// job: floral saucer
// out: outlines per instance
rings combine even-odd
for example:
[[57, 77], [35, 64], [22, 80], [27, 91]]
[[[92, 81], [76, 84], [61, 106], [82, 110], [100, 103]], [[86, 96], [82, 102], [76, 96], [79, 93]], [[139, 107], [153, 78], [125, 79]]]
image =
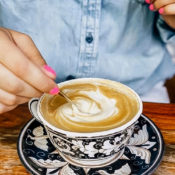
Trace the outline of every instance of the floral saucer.
[[163, 156], [164, 149], [164, 145], [163, 138], [159, 130], [152, 121], [142, 114], [135, 127], [133, 135], [125, 149], [123, 156], [118, 160], [111, 164], [105, 167], [97, 168], [85, 168], [74, 166], [65, 161], [59, 154], [55, 149], [49, 140], [45, 130], [43, 126], [39, 122], [32, 118], [24, 127], [21, 132], [19, 136], [18, 145], [18, 154], [23, 164], [27, 169], [31, 173], [35, 175], [92, 175], [131, 175], [145, 175], [152, 174], [157, 167], [160, 163]]

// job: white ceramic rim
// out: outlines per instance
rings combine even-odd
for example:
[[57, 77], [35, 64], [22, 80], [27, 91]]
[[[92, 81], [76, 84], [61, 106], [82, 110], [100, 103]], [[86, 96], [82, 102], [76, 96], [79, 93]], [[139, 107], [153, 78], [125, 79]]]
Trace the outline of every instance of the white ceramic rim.
[[[105, 135], [108, 135], [119, 132], [124, 130], [133, 124], [137, 121], [141, 114], [143, 109], [143, 105], [141, 100], [139, 96], [134, 90], [127, 86], [119, 82], [117, 82], [117, 84], [118, 83], [126, 87], [127, 88], [136, 95], [137, 100], [138, 98], [139, 107], [140, 107], [137, 113], [133, 118], [133, 119], [128, 122], [125, 124], [119, 127], [112, 129], [104, 131], [96, 132], [85, 133], [77, 132], [66, 131], [61, 129], [57, 128], [46, 121], [43, 117], [40, 112], [40, 103], [42, 99], [44, 96], [44, 94], [41, 96], [38, 102], [37, 107], [37, 113], [40, 119], [43, 123], [45, 125], [51, 129], [55, 131], [66, 135], [70, 137], [97, 137]], [[62, 82], [57, 85], [61, 86], [76, 81], [76, 83], [90, 80], [91, 81], [96, 81], [94, 80], [101, 81], [109, 81], [115, 83], [116, 81], [111, 80], [107, 79], [97, 78], [77, 78], [79, 79], [75, 79]]]

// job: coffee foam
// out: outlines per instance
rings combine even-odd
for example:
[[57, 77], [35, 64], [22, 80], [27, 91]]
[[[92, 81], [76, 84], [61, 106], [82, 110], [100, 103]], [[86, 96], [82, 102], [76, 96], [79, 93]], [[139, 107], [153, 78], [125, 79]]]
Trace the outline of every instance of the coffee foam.
[[68, 123], [69, 121], [70, 120], [76, 122], [88, 123], [97, 122], [104, 120], [105, 120], [110, 117], [117, 114], [118, 113], [118, 109], [116, 105], [116, 99], [112, 99], [108, 98], [101, 93], [98, 87], [96, 91], [79, 91], [78, 94], [84, 96], [77, 96], [73, 101], [73, 103], [76, 105], [69, 104], [71, 103], [66, 103], [58, 108], [56, 115], [56, 118], [59, 122], [59, 118], [62, 117], [62, 120], [67, 120]]
[[86, 83], [82, 84], [78, 84], [66, 85], [61, 88], [72, 100], [78, 107], [78, 109], [73, 104], [73, 106], [69, 103], [67, 103], [63, 97], [59, 96], [55, 96], [45, 95], [42, 101], [42, 112], [46, 120], [53, 125], [61, 129], [76, 132], [94, 132], [107, 130], [115, 128], [120, 126], [126, 123], [132, 119], [138, 111], [139, 105], [137, 99], [133, 93], [128, 89], [124, 86], [122, 90], [120, 86], [110, 86], [105, 84], [97, 83]]

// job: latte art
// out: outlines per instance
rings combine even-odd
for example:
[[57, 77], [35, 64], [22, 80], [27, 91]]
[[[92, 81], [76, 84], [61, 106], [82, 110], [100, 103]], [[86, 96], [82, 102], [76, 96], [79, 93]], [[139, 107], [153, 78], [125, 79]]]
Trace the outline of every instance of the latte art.
[[132, 119], [137, 113], [139, 108], [139, 104], [135, 95], [128, 88], [124, 86], [119, 83], [115, 83], [113, 86], [109, 86], [109, 84], [101, 83], [79, 83], [68, 85], [61, 86], [61, 90], [73, 101], [74, 105], [68, 103], [61, 95], [52, 96], [48, 94], [45, 95], [41, 102], [41, 112], [45, 119], [50, 123], [56, 127], [65, 130], [75, 132], [94, 132], [103, 131], [115, 128], [123, 125]]
[[[58, 118], [62, 117], [62, 120], [67, 120], [67, 122], [72, 121], [86, 123], [98, 122], [104, 120], [105, 120], [110, 117], [117, 114], [118, 113], [118, 109], [116, 105], [116, 99], [110, 99], [105, 96], [101, 93], [99, 89], [95, 90], [97, 91], [80, 91], [79, 94], [84, 96], [81, 97], [77, 96], [73, 101], [73, 103], [76, 105], [71, 105], [70, 103], [66, 103], [58, 108], [58, 110], [56, 114], [56, 119], [59, 120], [61, 120]], [[76, 107], [77, 105], [78, 107], [78, 108]]]

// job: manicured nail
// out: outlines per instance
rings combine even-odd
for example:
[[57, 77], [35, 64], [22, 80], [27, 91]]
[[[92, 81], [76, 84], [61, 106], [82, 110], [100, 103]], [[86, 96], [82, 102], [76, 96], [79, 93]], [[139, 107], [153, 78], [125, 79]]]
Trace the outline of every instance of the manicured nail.
[[55, 76], [56, 76], [56, 72], [49, 66], [48, 65], [44, 65], [43, 68]]
[[149, 8], [152, 12], [154, 9], [154, 5], [152, 4], [150, 4]]
[[164, 8], [160, 8], [159, 10], [159, 14], [163, 14], [164, 12]]
[[149, 0], [145, 0], [146, 3], [149, 4], [152, 2]]
[[59, 93], [60, 91], [58, 87], [53, 87], [55, 88], [51, 89], [49, 93], [52, 95], [55, 95]]

